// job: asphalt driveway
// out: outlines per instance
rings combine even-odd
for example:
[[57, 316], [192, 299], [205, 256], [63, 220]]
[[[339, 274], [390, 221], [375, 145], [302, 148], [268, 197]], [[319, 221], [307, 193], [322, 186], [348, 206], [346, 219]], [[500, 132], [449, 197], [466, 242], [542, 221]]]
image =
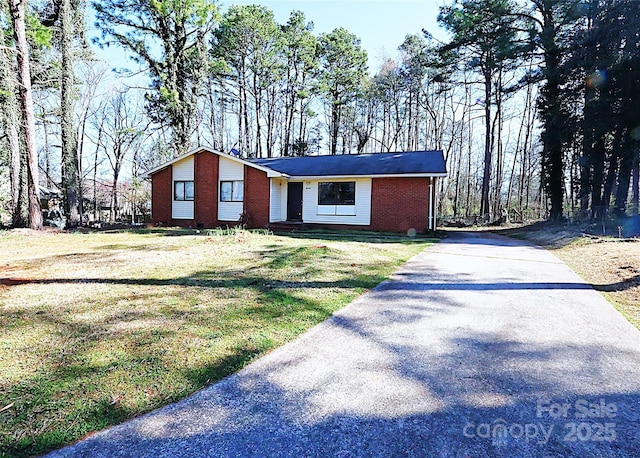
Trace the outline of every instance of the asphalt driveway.
[[290, 344], [279, 349], [237, 373], [180, 402], [92, 436], [72, 446], [53, 452], [50, 457], [90, 456], [94, 457], [279, 456], [552, 457], [640, 457], [640, 334], [616, 310], [551, 253], [518, 241], [484, 233], [458, 233], [409, 260], [393, 277]]

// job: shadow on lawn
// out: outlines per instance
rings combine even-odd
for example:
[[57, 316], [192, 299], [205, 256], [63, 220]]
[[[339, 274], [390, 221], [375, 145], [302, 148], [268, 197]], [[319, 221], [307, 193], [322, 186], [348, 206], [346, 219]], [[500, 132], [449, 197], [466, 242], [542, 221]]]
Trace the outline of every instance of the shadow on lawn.
[[[336, 281], [317, 281], [275, 280], [257, 276], [249, 276], [233, 279], [207, 279], [197, 275], [168, 279], [127, 278], [123, 279], [89, 278], [69, 279], [62, 278], [48, 279], [31, 279], [14, 277], [0, 278], [0, 285], [13, 286], [31, 284], [100, 284], [150, 286], [182, 286], [212, 288], [236, 288], [251, 287], [263, 292], [279, 289], [312, 288], [341, 288], [368, 289], [384, 281], [385, 277], [377, 275], [361, 275], [354, 279], [347, 279]], [[536, 283], [525, 282], [479, 283], [470, 282], [466, 283], [424, 283], [420, 289], [437, 291], [452, 290], [468, 291], [525, 290], [550, 290], [559, 289], [578, 290], [593, 289], [606, 292], [621, 291], [640, 285], [640, 274], [628, 280], [608, 284], [566, 283], [540, 282]]]
[[250, 287], [262, 291], [267, 291], [275, 289], [308, 288], [371, 288], [386, 278], [382, 276], [360, 276], [356, 279], [348, 279], [336, 281], [299, 281], [291, 280], [283, 281], [250, 276], [234, 279], [203, 279], [197, 275], [168, 279], [127, 278], [121, 279], [95, 278], [81, 278], [75, 279], [71, 278], [33, 279], [14, 277], [0, 278], [0, 285], [13, 286], [32, 284], [98, 284], [144, 286], [182, 286], [212, 288], [233, 288]]
[[640, 286], [640, 275], [635, 276], [618, 282], [604, 285], [593, 285], [594, 289], [605, 292], [610, 292], [623, 291], [630, 288]]

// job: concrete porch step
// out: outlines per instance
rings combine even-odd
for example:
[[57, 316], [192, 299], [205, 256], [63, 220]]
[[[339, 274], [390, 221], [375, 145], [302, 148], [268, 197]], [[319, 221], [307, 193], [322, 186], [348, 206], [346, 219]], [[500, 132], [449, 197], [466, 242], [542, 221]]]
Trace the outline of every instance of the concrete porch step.
[[304, 223], [299, 221], [286, 221], [282, 222], [269, 223], [269, 229], [274, 232], [292, 232], [303, 231], [308, 229]]

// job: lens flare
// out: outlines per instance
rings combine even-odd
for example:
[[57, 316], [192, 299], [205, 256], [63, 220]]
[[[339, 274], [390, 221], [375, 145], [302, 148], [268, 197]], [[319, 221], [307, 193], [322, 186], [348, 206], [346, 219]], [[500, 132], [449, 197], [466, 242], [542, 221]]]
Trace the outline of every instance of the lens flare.
[[605, 70], [597, 70], [586, 77], [586, 85], [592, 88], [597, 88], [603, 85], [606, 81], [607, 75]]

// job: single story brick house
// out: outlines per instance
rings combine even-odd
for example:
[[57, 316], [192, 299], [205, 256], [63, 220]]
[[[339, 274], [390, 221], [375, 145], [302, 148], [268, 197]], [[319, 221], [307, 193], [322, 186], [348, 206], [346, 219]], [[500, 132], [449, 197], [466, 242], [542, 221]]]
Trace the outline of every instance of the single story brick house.
[[158, 225], [174, 225], [186, 227], [205, 227], [232, 226], [241, 221], [251, 228], [266, 228], [285, 223], [298, 223], [310, 227], [342, 228], [402, 232], [410, 231], [425, 232], [436, 228], [437, 179], [446, 176], [446, 166], [442, 151], [426, 151], [353, 155], [293, 157], [265, 159], [243, 159], [204, 147], [200, 147], [149, 171], [144, 175], [152, 181], [152, 222]]

